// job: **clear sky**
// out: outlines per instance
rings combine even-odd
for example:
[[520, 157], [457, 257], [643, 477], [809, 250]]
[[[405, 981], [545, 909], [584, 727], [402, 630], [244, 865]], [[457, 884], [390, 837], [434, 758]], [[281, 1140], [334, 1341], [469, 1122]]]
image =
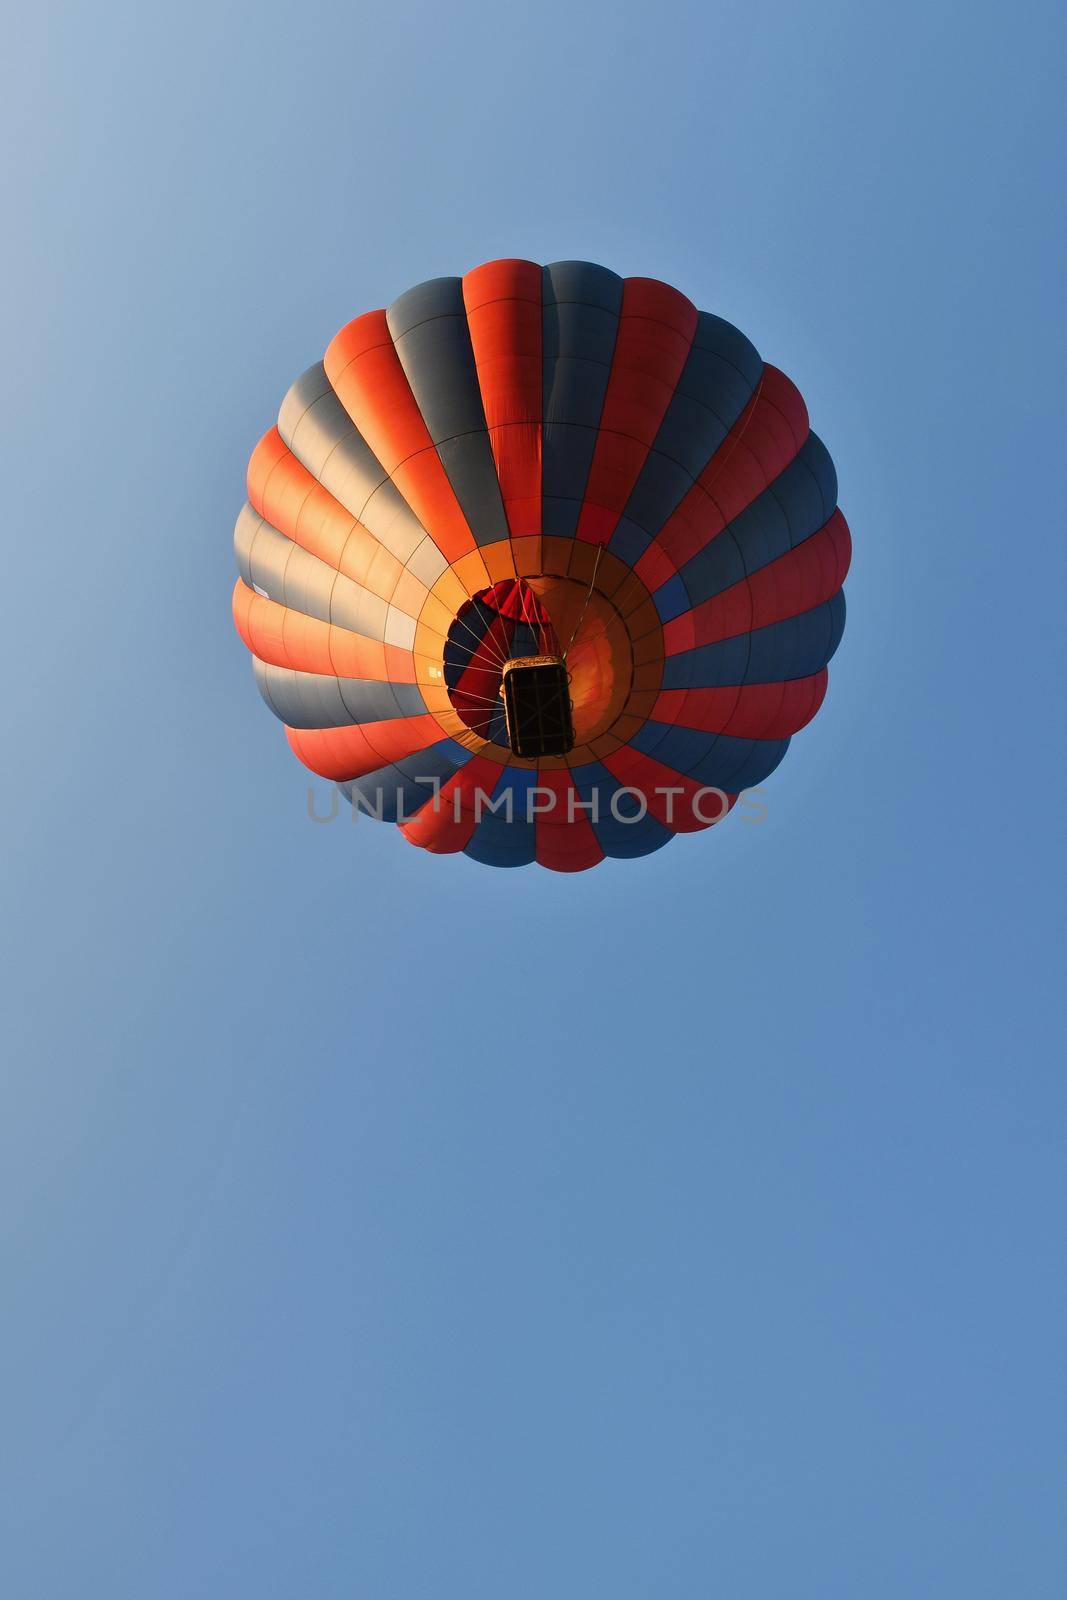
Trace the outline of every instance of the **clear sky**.
[[[1063, 128], [1064, 28], [1052, 4], [632, 4], [267, 4], [23, 6], [6, 23], [5, 563], [5, 1033], [0, 1136], [0, 1589], [13, 1600], [698, 1600], [1060, 1600], [1065, 1578], [1062, 970], [1056, 960], [1063, 859]], [[572, 879], [427, 856], [386, 826], [309, 823], [305, 775], [258, 695], [228, 612], [245, 459], [287, 388], [346, 320], [420, 281], [502, 255], [586, 259], [667, 281], [737, 324], [798, 383], [835, 458], [857, 552], [826, 706], [765, 787], [768, 813]]]

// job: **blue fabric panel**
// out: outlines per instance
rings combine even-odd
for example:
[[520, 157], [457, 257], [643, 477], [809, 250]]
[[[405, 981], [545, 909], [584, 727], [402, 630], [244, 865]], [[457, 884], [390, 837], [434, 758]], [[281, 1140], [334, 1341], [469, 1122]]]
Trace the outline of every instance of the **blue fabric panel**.
[[760, 782], [781, 762], [790, 740], [754, 740], [649, 722], [629, 741], [634, 748], [699, 783], [731, 793]]
[[633, 567], [652, 541], [652, 536], [624, 516], [618, 523], [608, 545], [609, 551], [629, 566]]
[[527, 623], [519, 623], [514, 624], [509, 656], [511, 658], [541, 654], [541, 641], [540, 630]]
[[821, 528], [832, 514], [836, 504], [836, 474], [824, 445], [811, 433], [797, 456], [780, 475], [721, 532], [683, 566], [680, 573], [692, 605], [700, 604], [786, 553]]
[[691, 609], [691, 601], [681, 574], [676, 574], [651, 595], [662, 623], [667, 623]]
[[535, 823], [528, 819], [528, 796], [530, 788], [536, 786], [538, 779], [536, 770], [507, 767], [493, 790], [493, 801], [498, 802], [511, 793], [512, 817], [509, 821], [505, 812], [484, 812], [464, 852], [474, 859], [493, 866], [517, 866], [529, 864], [535, 860]]
[[[588, 802], [596, 792], [600, 812], [596, 821], [589, 819], [601, 848], [608, 857], [628, 859], [648, 854], [666, 844], [674, 837], [674, 832], [649, 815], [638, 821], [618, 820], [610, 810], [612, 797], [624, 786], [599, 762], [572, 769], [571, 775], [581, 799]], [[637, 810], [639, 805], [630, 795], [619, 802], [618, 809], [623, 817]]]
[[730, 525], [715, 536], [693, 557], [686, 563], [675, 579], [669, 581], [681, 583], [687, 597], [686, 610], [743, 580], [747, 574], [744, 558]]
[[781, 762], [789, 746], [789, 738], [777, 740], [748, 740], [720, 734], [708, 754], [691, 769], [688, 775], [698, 782], [734, 794], [763, 781]]
[[542, 531], [549, 535], [573, 538], [586, 488], [612, 362], [623, 293], [622, 279], [604, 268], [582, 261], [548, 265], [543, 271], [542, 350], [543, 374], [542, 482], [543, 502]]
[[763, 374], [763, 361], [757, 349], [741, 330], [723, 318], [707, 312], [700, 311], [694, 345], [715, 355], [735, 369], [750, 393], [754, 390]]
[[535, 861], [535, 849], [533, 829], [523, 834], [521, 842], [515, 843], [512, 836], [506, 827], [499, 831], [485, 829], [484, 824], [488, 819], [484, 819], [463, 852], [469, 857], [481, 863], [496, 868], [510, 868], [527, 866]]
[[633, 859], [650, 854], [668, 844], [676, 836], [675, 832], [648, 815], [638, 822], [630, 823], [618, 823], [610, 815], [593, 825], [599, 845], [605, 856], [617, 859]]
[[814, 674], [827, 664], [838, 646], [843, 631], [845, 606], [843, 594], [839, 593], [830, 601], [797, 616], [755, 631], [749, 635], [751, 648], [746, 682], [775, 682]]
[[651, 450], [624, 509], [625, 516], [652, 536], [659, 532], [715, 454], [749, 402], [763, 369], [758, 353], [737, 329], [717, 318], [699, 312], [695, 339]]
[[747, 683], [771, 683], [813, 675], [830, 661], [840, 641], [846, 616], [843, 591], [829, 601], [799, 615], [737, 637], [665, 658], [663, 688], [714, 687]]
[[[691, 453], [701, 457], [697, 473], [690, 473], [686, 466], [659, 450], [659, 438], [648, 454], [623, 510], [623, 515], [651, 536], [658, 532], [690, 489], [696, 476], [714, 451], [722, 435], [719, 429], [715, 443], [708, 443], [706, 455], [702, 448]], [[692, 403], [675, 396], [659, 433], [674, 413], [676, 432], [678, 427], [677, 417], [679, 409], [690, 407]]]
[[478, 729], [484, 738], [491, 742], [507, 748], [509, 743], [505, 710], [502, 703], [497, 707], [487, 708], [489, 715], [484, 730]]
[[630, 741], [634, 749], [712, 789], [725, 789], [727, 794], [737, 794], [737, 790], [762, 782], [774, 770], [789, 747], [789, 739], [738, 739], [727, 733], [706, 733], [698, 728], [680, 728], [660, 722], [647, 722]]
[[645, 723], [629, 741], [633, 748], [672, 768], [676, 771], [685, 774], [708, 753], [717, 738], [717, 734], [652, 721]]
[[749, 658], [749, 637], [748, 633], [705, 647], [700, 647], [665, 657], [662, 684], [663, 689], [683, 689], [693, 687], [710, 687], [726, 684], [738, 685], [744, 682]]
[[[454, 620], [444, 649], [445, 681], [450, 689], [455, 686], [473, 658], [491, 627], [500, 623], [500, 614], [483, 602], [476, 601], [464, 613], [462, 617]], [[487, 646], [487, 653], [497, 654], [495, 643], [491, 650]]]
[[678, 463], [692, 479], [699, 476], [740, 416], [751, 398], [754, 389], [733, 366], [695, 341], [682, 372], [674, 399], [668, 409], [654, 444], [655, 449]]

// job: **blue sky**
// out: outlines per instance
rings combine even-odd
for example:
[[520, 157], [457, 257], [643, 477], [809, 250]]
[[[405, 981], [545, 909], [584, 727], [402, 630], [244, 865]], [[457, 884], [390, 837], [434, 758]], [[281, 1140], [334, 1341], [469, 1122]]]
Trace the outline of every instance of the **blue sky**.
[[[541, 1599], [545, 1596], [1053, 1600], [1065, 1575], [1062, 980], [1063, 390], [1063, 25], [1052, 4], [744, 5], [340, 6], [25, 7], [9, 22], [5, 213], [14, 224], [5, 308], [7, 482], [4, 1055], [0, 1125], [0, 1584], [33, 1600]], [[428, 857], [382, 826], [308, 823], [305, 777], [257, 694], [228, 610], [245, 459], [288, 385], [347, 319], [423, 279], [503, 255], [591, 260], [667, 280], [742, 327], [800, 386], [835, 459], [855, 543], [847, 628], [824, 709], [767, 785], [768, 815], [573, 879]]]

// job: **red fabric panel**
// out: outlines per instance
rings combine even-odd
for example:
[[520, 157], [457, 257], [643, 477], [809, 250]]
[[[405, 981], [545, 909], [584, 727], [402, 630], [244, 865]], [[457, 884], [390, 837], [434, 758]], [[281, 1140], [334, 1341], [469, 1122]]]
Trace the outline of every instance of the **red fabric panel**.
[[542, 630], [552, 630], [549, 614], [530, 585], [519, 577], [501, 580], [475, 597], [478, 601], [488, 605], [503, 616], [517, 622], [523, 622]]
[[450, 563], [475, 548], [475, 541], [415, 401], [391, 339], [384, 310], [365, 314], [346, 325], [333, 339], [324, 358], [326, 374], [361, 435]]
[[[435, 853], [455, 853], [463, 850], [470, 841], [477, 823], [475, 811], [475, 795], [478, 790], [491, 796], [504, 768], [482, 757], [473, 757], [442, 786], [435, 805], [432, 798], [408, 821], [400, 825], [401, 831], [410, 842]], [[458, 822], [456, 816], [456, 794], [460, 796]]]
[[601, 545], [609, 541], [659, 430], [685, 364], [697, 326], [697, 309], [683, 294], [658, 280], [631, 278], [624, 281], [622, 306], [612, 365], [595, 450], [577, 530], [577, 538]]
[[[677, 832], [701, 831], [720, 820], [721, 803], [707, 787], [627, 745], [611, 755], [602, 759], [602, 763], [620, 783], [641, 792], [647, 801], [649, 815]], [[733, 806], [737, 797], [729, 794], [723, 816]], [[663, 792], [671, 789], [683, 792], [671, 794]]]
[[667, 581], [767, 487], [797, 455], [809, 432], [806, 408], [797, 388], [777, 369], [766, 364], [756, 392], [707, 467], [634, 567], [636, 574], [651, 591]]
[[414, 754], [442, 738], [442, 727], [431, 714], [399, 718], [353, 726], [298, 730], [286, 727], [286, 735], [294, 752], [303, 763], [320, 776], [338, 781], [360, 777], [381, 767]]
[[813, 676], [778, 683], [662, 691], [651, 713], [652, 720], [710, 732], [751, 739], [777, 739], [790, 736], [808, 723], [818, 711], [826, 691], [828, 671], [824, 668]]
[[664, 651], [668, 655], [729, 638], [799, 614], [831, 598], [842, 587], [851, 560], [851, 538], [843, 513], [837, 510], [823, 528], [766, 566], [663, 627]]
[[[574, 872], [587, 870], [605, 858], [588, 815], [580, 806], [580, 795], [569, 772], [563, 769], [539, 770], [537, 779], [538, 787], [552, 791], [554, 798], [552, 809], [538, 814], [535, 819], [535, 854], [538, 863], [555, 871]], [[569, 807], [574, 804], [574, 820], [568, 821]], [[574, 795], [573, 803], [567, 798]]]
[[541, 532], [542, 369], [542, 268], [525, 260], [497, 260], [475, 269], [463, 278], [463, 292], [476, 368], [490, 441], [511, 537], [538, 536]]

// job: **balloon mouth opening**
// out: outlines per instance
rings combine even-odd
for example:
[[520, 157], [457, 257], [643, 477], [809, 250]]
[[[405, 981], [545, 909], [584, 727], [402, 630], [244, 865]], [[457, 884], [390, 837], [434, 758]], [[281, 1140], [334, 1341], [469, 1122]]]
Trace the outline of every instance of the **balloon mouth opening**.
[[[608, 731], [622, 711], [632, 687], [634, 666], [629, 634], [623, 619], [607, 597], [581, 580], [542, 573], [500, 582], [476, 593], [459, 608], [447, 635], [443, 672], [451, 705], [469, 729], [484, 740], [508, 748], [520, 759], [567, 755], [576, 744], [586, 744]], [[538, 657], [543, 669], [537, 679], [520, 671], [513, 685], [513, 702], [509, 707], [506, 683], [522, 662]]]

